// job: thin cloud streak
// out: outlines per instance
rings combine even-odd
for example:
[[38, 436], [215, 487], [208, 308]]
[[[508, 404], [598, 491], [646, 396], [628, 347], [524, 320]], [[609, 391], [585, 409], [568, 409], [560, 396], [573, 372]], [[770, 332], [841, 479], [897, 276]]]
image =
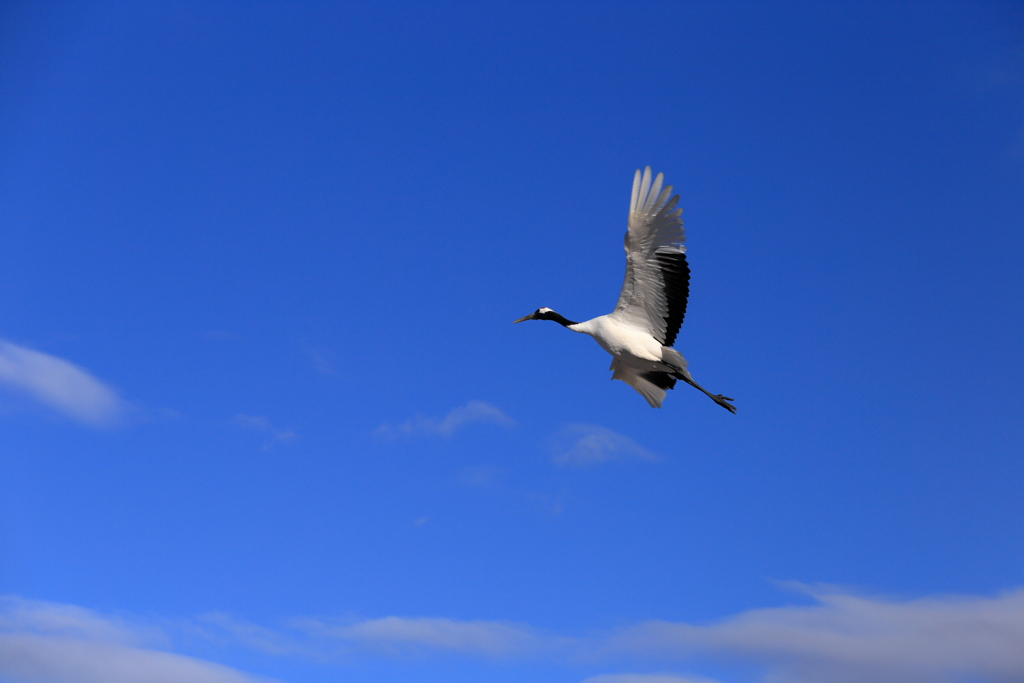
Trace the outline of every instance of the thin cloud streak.
[[697, 653], [739, 658], [765, 665], [774, 681], [789, 683], [855, 683], [867, 680], [917, 682], [985, 680], [1000, 683], [1024, 681], [1024, 588], [991, 598], [972, 596], [942, 596], [903, 601], [858, 596], [832, 589], [802, 587], [818, 604], [751, 610], [708, 626], [653, 621], [627, 629], [607, 641], [613, 649], [658, 656], [683, 657]]
[[522, 657], [550, 650], [567, 639], [540, 635], [528, 626], [496, 621], [394, 616], [356, 621], [311, 617], [299, 617], [288, 620], [286, 629], [277, 630], [254, 624], [225, 613], [209, 613], [189, 622], [188, 633], [221, 645], [236, 643], [267, 654], [278, 655], [295, 655], [315, 659], [332, 658], [340, 653], [398, 657], [448, 653], [478, 657], [503, 658]]
[[520, 655], [540, 649], [545, 643], [527, 627], [495, 621], [463, 621], [441, 618], [416, 617], [408, 618], [391, 616], [347, 625], [337, 625], [311, 620], [304, 622], [305, 629], [315, 634], [359, 645], [372, 650], [395, 654], [405, 654], [428, 651], [455, 652], [463, 654], [502, 657]]
[[701, 677], [694, 677], [688, 676], [684, 677], [668, 674], [647, 674], [625, 673], [623, 674], [608, 674], [595, 676], [586, 679], [581, 683], [719, 683], [713, 679]]
[[255, 683], [268, 680], [250, 676], [229, 667], [155, 648], [169, 641], [160, 630], [152, 627], [134, 626], [118, 618], [104, 616], [76, 606], [25, 600], [8, 596], [0, 599], [0, 679], [28, 683], [178, 683]]
[[398, 436], [429, 435], [448, 437], [461, 428], [474, 423], [492, 424], [504, 427], [513, 427], [517, 423], [497, 407], [479, 400], [471, 400], [465, 405], [453, 409], [442, 419], [417, 416], [394, 427], [386, 422], [375, 430], [375, 435], [382, 438], [394, 438]]
[[252, 416], [244, 414], [236, 414], [233, 420], [234, 424], [242, 428], [263, 433], [270, 437], [271, 441], [263, 446], [263, 450], [269, 450], [275, 443], [286, 443], [295, 439], [298, 435], [292, 431], [287, 429], [283, 430], [277, 428], [270, 422], [268, 418], [261, 416]]
[[553, 462], [563, 466], [586, 467], [614, 460], [637, 459], [652, 461], [658, 460], [658, 456], [644, 448], [631, 439], [601, 426], [590, 424], [572, 424], [561, 430], [554, 439], [550, 450]]
[[[697, 658], [760, 666], [771, 683], [861, 683], [865, 681], [899, 681], [903, 683], [1015, 683], [1024, 679], [1024, 587], [995, 596], [935, 596], [906, 600], [859, 596], [829, 587], [808, 587], [797, 584], [816, 604], [749, 610], [708, 625], [653, 620], [612, 632], [573, 637], [541, 632], [527, 625], [496, 621], [394, 616], [358, 621], [338, 621], [319, 618], [292, 619], [286, 629], [271, 629], [214, 612], [175, 628], [221, 646], [237, 644], [271, 655], [328, 661], [340, 655], [397, 658], [428, 655], [464, 656], [516, 661], [541, 658], [564, 663], [627, 661], [645, 668]], [[167, 631], [65, 605], [0, 598], [0, 680], [55, 683], [71, 680], [89, 683], [167, 683], [183, 679], [203, 683], [242, 683], [256, 680], [233, 669], [172, 652]], [[716, 683], [696, 675], [665, 673], [612, 673], [589, 678], [582, 683]]]
[[115, 391], [85, 371], [66, 360], [0, 340], [0, 385], [30, 396], [37, 401], [83, 424], [99, 427], [110, 426], [117, 423], [125, 407]]
[[326, 352], [302, 343], [302, 350], [316, 371], [323, 374], [332, 375], [337, 375], [334, 363], [329, 360]]
[[27, 635], [0, 634], [0, 677], [7, 680], [29, 683], [163, 683], [253, 683], [258, 680], [228, 667], [189, 657], [166, 652], [128, 647], [110, 643]]
[[[832, 588], [796, 586], [813, 598], [816, 604], [749, 610], [708, 625], [660, 621], [646, 622], [610, 633], [576, 637], [544, 633], [525, 625], [493, 621], [461, 621], [452, 619], [392, 617], [342, 624], [309, 619], [293, 621], [291, 629], [301, 632], [325, 653], [338, 650], [388, 657], [435, 653], [522, 660], [540, 656], [564, 662], [628, 660], [634, 664], [714, 658], [727, 664], [741, 662], [762, 667], [767, 681], [774, 683], [859, 683], [870, 680], [910, 683], [965, 683], [982, 680], [992, 683], [1016, 683], [1024, 678], [1024, 588], [991, 597], [967, 596], [934, 596], [905, 601], [855, 595]], [[715, 683], [695, 675], [622, 673], [592, 677], [585, 683]]]
[[229, 643], [237, 643], [254, 650], [272, 655], [301, 655], [315, 658], [318, 652], [299, 643], [293, 638], [281, 632], [236, 618], [230, 614], [222, 612], [211, 612], [199, 616], [185, 628], [190, 634], [221, 645]]
[[0, 632], [43, 634], [62, 637], [103, 641], [122, 644], [134, 645], [146, 642], [151, 644], [165, 641], [159, 631], [129, 624], [119, 617], [101, 616], [87, 609], [73, 605], [21, 599], [13, 596], [0, 596]]

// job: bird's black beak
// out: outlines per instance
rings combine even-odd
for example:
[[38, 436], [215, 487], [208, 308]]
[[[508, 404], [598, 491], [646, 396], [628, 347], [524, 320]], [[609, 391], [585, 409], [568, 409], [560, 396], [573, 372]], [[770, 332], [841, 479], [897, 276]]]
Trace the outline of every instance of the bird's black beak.
[[514, 321], [513, 322], [513, 323], [517, 323], [525, 321], [534, 319], [534, 313], [532, 313], [528, 315]]

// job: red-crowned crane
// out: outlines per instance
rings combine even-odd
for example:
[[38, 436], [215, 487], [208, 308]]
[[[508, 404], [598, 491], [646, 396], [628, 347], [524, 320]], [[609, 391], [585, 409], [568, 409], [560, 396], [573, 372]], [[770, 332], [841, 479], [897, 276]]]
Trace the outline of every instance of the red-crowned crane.
[[572, 322], [549, 308], [542, 308], [513, 322], [529, 320], [552, 320], [573, 331], [590, 335], [614, 358], [611, 364], [612, 379], [623, 380], [643, 396], [652, 407], [659, 409], [666, 393], [679, 379], [696, 388], [732, 413], [737, 412], [729, 397], [710, 393], [694, 381], [687, 368], [687, 361], [672, 347], [684, 317], [688, 300], [689, 272], [684, 246], [685, 238], [681, 208], [676, 208], [679, 196], [672, 196], [672, 186], [663, 187], [664, 175], [660, 173], [653, 179], [649, 165], [642, 174], [638, 169], [634, 177], [627, 231], [625, 237], [626, 273], [619, 299], [614, 312], [580, 323]]

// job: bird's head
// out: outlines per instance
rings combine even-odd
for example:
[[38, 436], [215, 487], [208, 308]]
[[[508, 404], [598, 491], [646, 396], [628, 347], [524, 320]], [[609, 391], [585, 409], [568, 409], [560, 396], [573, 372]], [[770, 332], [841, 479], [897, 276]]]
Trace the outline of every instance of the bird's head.
[[537, 320], [552, 319], [549, 315], [555, 313], [550, 308], [542, 307], [530, 314], [512, 322], [517, 323], [529, 320]]
[[550, 308], [542, 307], [530, 314], [512, 322], [517, 323], [529, 320], [550, 320], [555, 321], [564, 326], [572, 325], [577, 323], [568, 320]]
[[548, 308], [539, 308], [528, 315], [524, 315], [517, 320], [519, 321], [512, 321], [512, 323], [521, 323], [524, 321], [550, 321], [550, 314], [556, 312]]

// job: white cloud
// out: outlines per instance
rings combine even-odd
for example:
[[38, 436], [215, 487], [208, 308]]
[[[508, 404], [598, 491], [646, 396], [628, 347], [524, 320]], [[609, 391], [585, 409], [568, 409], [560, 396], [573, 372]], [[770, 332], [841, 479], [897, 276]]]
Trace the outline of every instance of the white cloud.
[[597, 425], [587, 424], [572, 424], [561, 430], [554, 440], [551, 448], [552, 458], [555, 464], [573, 466], [588, 466], [608, 461], [635, 458], [647, 460], [658, 460], [657, 456], [627, 437]]
[[712, 679], [691, 676], [683, 677], [667, 674], [644, 674], [626, 673], [624, 674], [610, 674], [596, 676], [585, 679], [582, 683], [718, 683]]
[[337, 374], [335, 368], [334, 364], [328, 357], [328, 353], [320, 349], [314, 348], [305, 343], [302, 343], [302, 348], [305, 354], [312, 364], [315, 370], [323, 374], [333, 375]]
[[[710, 624], [651, 621], [611, 632], [572, 637], [540, 632], [526, 625], [497, 621], [395, 616], [359, 621], [292, 619], [286, 629], [275, 630], [218, 614], [202, 616], [185, 628], [188, 634], [221, 644], [240, 644], [267, 654], [329, 660], [340, 654], [397, 657], [430, 653], [518, 660], [543, 656], [553, 662], [570, 663], [623, 660], [648, 669], [660, 662], [715, 657], [724, 662], [760, 666], [771, 683], [862, 683], [866, 681], [913, 683], [1019, 683], [1024, 677], [1024, 588], [994, 596], [936, 596], [905, 600], [858, 596], [834, 588], [797, 586], [814, 600], [814, 604], [749, 610]], [[74, 607], [7, 598], [0, 600], [0, 680], [16, 683], [162, 683], [187, 680], [202, 683], [245, 683], [255, 680], [236, 670], [169, 651], [170, 638], [160, 629]], [[716, 683], [695, 675], [664, 673], [617, 673], [591, 677], [582, 683]]]
[[157, 645], [166, 644], [167, 639], [158, 629], [130, 624], [121, 619], [100, 615], [76, 606], [24, 600], [13, 597], [0, 598], [0, 680], [22, 683], [181, 683], [255, 683], [258, 679], [218, 664], [157, 649]]
[[457, 475], [457, 479], [460, 484], [476, 487], [485, 487], [493, 484], [502, 476], [504, 472], [502, 468], [492, 465], [480, 465], [468, 466], [459, 471]]
[[6, 680], [28, 683], [182, 683], [251, 683], [256, 680], [233, 669], [202, 660], [160, 651], [129, 647], [108, 643], [38, 636], [0, 634], [0, 675]]
[[506, 656], [536, 650], [542, 641], [526, 627], [494, 621], [463, 621], [441, 618], [407, 618], [390, 616], [346, 625], [335, 625], [313, 620], [302, 622], [307, 631], [392, 654], [434, 650], [456, 652], [464, 654], [492, 656]]
[[505, 427], [515, 426], [515, 421], [498, 408], [480, 400], [471, 400], [465, 405], [453, 409], [442, 419], [417, 416], [397, 426], [392, 426], [385, 422], [374, 433], [380, 437], [393, 437], [401, 435], [428, 434], [447, 437], [462, 427], [474, 423], [487, 423]]
[[271, 438], [271, 441], [263, 446], [263, 450], [269, 450], [275, 443], [288, 442], [299, 436], [290, 430], [281, 430], [274, 426], [266, 417], [241, 414], [237, 414], [233, 419], [233, 423], [237, 426], [266, 434]]
[[960, 596], [929, 597], [902, 601], [858, 596], [827, 588], [804, 588], [818, 603], [810, 606], [791, 606], [747, 611], [710, 626], [651, 621], [625, 630], [608, 641], [614, 647], [647, 654], [683, 656], [696, 653], [735, 657], [764, 665], [778, 683], [859, 683], [863, 681], [899, 681], [903, 683], [987, 681], [998, 683], [1024, 681], [1024, 588], [994, 597]]
[[[527, 626], [494, 621], [461, 621], [452, 619], [387, 617], [343, 625], [308, 619], [292, 625], [312, 637], [366, 652], [392, 656], [434, 651], [465, 655], [523, 658], [545, 655], [564, 662], [607, 661], [625, 657], [633, 663], [715, 657], [726, 663], [741, 663], [763, 667], [766, 681], [774, 683], [861, 683], [868, 681], [911, 683], [1020, 683], [1024, 676], [1024, 588], [994, 596], [936, 596], [907, 600], [858, 596], [832, 588], [797, 586], [814, 599], [815, 604], [750, 610], [709, 625], [659, 621], [647, 622], [606, 634], [594, 633], [583, 638], [543, 634]], [[695, 675], [622, 673], [591, 677], [583, 683], [716, 683]]]
[[153, 642], [160, 639], [159, 631], [132, 625], [117, 617], [102, 617], [89, 610], [73, 605], [26, 600], [10, 596], [0, 596], [0, 631], [9, 632], [43, 634], [73, 638], [96, 640], [126, 644], [137, 644], [144, 641]]
[[0, 384], [29, 395], [38, 401], [82, 423], [94, 426], [108, 426], [116, 423], [123, 412], [124, 407], [121, 400], [113, 390], [88, 373], [66, 360], [0, 340]]
[[245, 621], [223, 612], [212, 612], [197, 617], [195, 621], [189, 624], [188, 631], [193, 634], [218, 643], [236, 642], [255, 650], [274, 655], [299, 654], [310, 654], [312, 651], [298, 643], [292, 638], [278, 631]]

